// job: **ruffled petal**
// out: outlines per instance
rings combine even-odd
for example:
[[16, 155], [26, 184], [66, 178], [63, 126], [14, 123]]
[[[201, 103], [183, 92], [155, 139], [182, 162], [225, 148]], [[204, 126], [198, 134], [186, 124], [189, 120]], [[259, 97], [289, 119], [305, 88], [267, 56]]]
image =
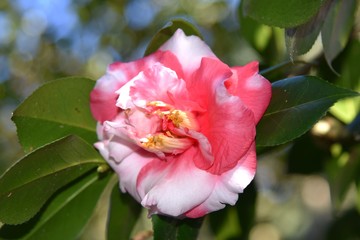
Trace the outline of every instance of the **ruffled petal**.
[[255, 144], [253, 143], [249, 151], [237, 164], [234, 168], [224, 173], [218, 177], [212, 193], [205, 201], [196, 207], [186, 213], [186, 217], [193, 218], [197, 218], [202, 216], [210, 212], [216, 211], [221, 209], [225, 207], [225, 204], [235, 205], [238, 199], [238, 194], [243, 192], [243, 191], [253, 179], [255, 175], [256, 165], [256, 157]]
[[182, 99], [188, 99], [188, 94], [185, 82], [181, 79], [179, 79], [176, 73], [170, 69], [159, 64], [156, 64], [151, 67], [145, 70], [137, 79], [134, 84], [130, 89], [130, 95], [133, 101], [137, 106], [145, 108], [147, 103], [154, 101], [159, 101], [176, 106], [177, 102], [173, 102], [176, 100], [181, 103]]
[[230, 95], [225, 87], [223, 83], [217, 87], [214, 98], [208, 113], [209, 128], [204, 130], [212, 146], [212, 150], [215, 157], [214, 164], [208, 171], [213, 173], [220, 174], [229, 170], [232, 169], [248, 150], [255, 139], [256, 132], [253, 112], [245, 106], [239, 97]]
[[217, 59], [208, 58], [204, 58], [201, 60], [201, 64], [194, 74], [186, 81], [188, 90], [193, 100], [199, 103], [199, 105], [205, 109], [208, 109], [212, 107], [210, 104], [211, 99], [213, 98], [216, 87], [222, 82], [227, 79], [233, 74], [231, 70], [228, 66]]
[[253, 62], [241, 67], [233, 67], [234, 75], [226, 81], [226, 85], [230, 93], [234, 95], [239, 96], [242, 100], [254, 113], [256, 124], [260, 120], [269, 104], [271, 97], [271, 83], [266, 79], [259, 74], [258, 73], [258, 62]]
[[191, 91], [191, 96], [198, 100], [201, 106], [208, 110], [196, 117], [201, 128], [200, 132], [204, 134], [209, 140], [214, 158], [213, 164], [209, 166], [209, 161], [204, 162], [204, 158], [198, 158], [194, 159], [196, 166], [216, 174], [220, 174], [234, 167], [248, 150], [255, 138], [255, 122], [253, 113], [243, 102], [239, 97], [230, 94], [224, 83], [232, 74], [231, 68], [215, 59], [204, 58], [198, 71], [193, 76], [192, 85], [189, 86], [189, 91]]
[[114, 92], [118, 89], [125, 83], [121, 81], [118, 81], [115, 77], [110, 74], [106, 74], [96, 82], [96, 86], [95, 87], [90, 94], [90, 108], [94, 118], [98, 121], [101, 122], [114, 118], [118, 114], [118, 109], [115, 104], [118, 95]]
[[109, 65], [106, 76], [105, 75], [97, 81], [95, 87], [90, 95], [90, 105], [93, 116], [98, 121], [103, 122], [107, 120], [112, 120], [117, 114], [119, 110], [116, 105], [116, 101], [118, 97], [117, 90], [145, 69], [156, 63], [160, 63], [165, 66], [175, 71], [180, 78], [183, 78], [183, 72], [180, 64], [175, 55], [168, 51], [167, 52], [161, 51], [154, 52], [155, 53], [136, 61], [126, 63], [118, 62]]
[[127, 192], [131, 194], [138, 202], [141, 202], [142, 197], [138, 193], [136, 186], [137, 177], [143, 167], [145, 166], [154, 159], [154, 155], [144, 150], [140, 149], [132, 152], [124, 159], [120, 163], [112, 160], [106, 160], [111, 167], [117, 174], [119, 178], [119, 182], [120, 188], [123, 192]]
[[204, 57], [208, 57], [217, 58], [208, 45], [199, 38], [195, 36], [186, 36], [182, 30], [178, 29], [170, 39], [162, 45], [159, 49], [164, 51], [168, 50], [175, 54], [179, 61], [182, 66], [186, 76], [190, 75], [195, 70], [200, 66], [201, 59]]
[[217, 176], [208, 173], [197, 168], [193, 162], [193, 157], [197, 155], [198, 149], [194, 147], [192, 147], [182, 154], [167, 161], [154, 160], [143, 168], [139, 175], [137, 185], [139, 193], [142, 199], [142, 205], [150, 210], [149, 215], [158, 213], [173, 216], [180, 216], [206, 200], [210, 195], [216, 182]]

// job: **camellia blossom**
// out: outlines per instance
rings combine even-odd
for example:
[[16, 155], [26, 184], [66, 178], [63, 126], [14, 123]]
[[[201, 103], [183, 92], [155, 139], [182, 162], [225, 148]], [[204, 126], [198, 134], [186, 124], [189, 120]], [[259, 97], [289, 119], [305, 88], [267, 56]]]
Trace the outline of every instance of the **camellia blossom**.
[[106, 74], [98, 80], [91, 94], [91, 111], [98, 122], [97, 133], [100, 140], [94, 145], [118, 175], [121, 191], [129, 193], [145, 207], [149, 209], [149, 214], [161, 214], [181, 218], [185, 217], [194, 218], [200, 217], [210, 212], [224, 208], [226, 204], [235, 205], [239, 195], [253, 179], [256, 171], [256, 159], [255, 144], [256, 126], [268, 106], [271, 96], [271, 85], [265, 78], [258, 74], [258, 62], [252, 62], [244, 66], [230, 67], [220, 61], [203, 41], [195, 36], [187, 36], [179, 28], [173, 36], [154, 53], [141, 59], [129, 63], [117, 62], [110, 65]]

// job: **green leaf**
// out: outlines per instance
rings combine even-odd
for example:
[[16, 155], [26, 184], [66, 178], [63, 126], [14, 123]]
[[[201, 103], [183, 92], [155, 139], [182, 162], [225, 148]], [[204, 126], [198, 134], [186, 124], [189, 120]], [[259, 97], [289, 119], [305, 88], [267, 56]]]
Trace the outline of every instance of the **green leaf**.
[[321, 7], [317, 13], [308, 21], [301, 25], [291, 28], [287, 28], [285, 31], [285, 37], [286, 47], [291, 59], [295, 58], [298, 55], [304, 54], [310, 50], [315, 42], [319, 34], [324, 22], [325, 18], [327, 15], [332, 4], [332, 0], [327, 0]]
[[272, 98], [269, 106], [262, 119], [257, 126], [257, 139], [256, 141], [258, 146], [272, 146], [285, 143], [294, 139], [303, 134], [313, 126], [337, 100], [347, 97], [359, 96], [359, 93], [338, 87], [316, 77], [310, 76], [299, 76], [278, 81], [272, 84]]
[[31, 220], [31, 230], [27, 232], [28, 223], [16, 226], [5, 225], [0, 231], [0, 237], [8, 238], [27, 239], [32, 239], [36, 240], [41, 239], [50, 239], [54, 240], [71, 239], [78, 239], [78, 238], [93, 212], [103, 191], [108, 183], [110, 178], [110, 174], [104, 177], [99, 178], [98, 173], [94, 171], [90, 174], [87, 174], [71, 184], [54, 196], [52, 200], [40, 214], [35, 219]]
[[240, 29], [241, 37], [245, 38], [251, 45], [255, 49], [260, 52], [266, 48], [266, 47], [269, 43], [271, 39], [272, 31], [271, 27], [262, 24], [256, 21], [251, 18], [244, 16], [244, 12], [242, 11], [243, 7], [244, 1], [240, 1], [240, 7], [238, 13], [239, 17]]
[[52, 81], [45, 84], [39, 88], [30, 96], [16, 109], [12, 118], [16, 125], [19, 139], [26, 153], [43, 145], [70, 134], [78, 135], [90, 143], [97, 141], [95, 129], [96, 129], [96, 123], [91, 114], [89, 104], [89, 94], [94, 86], [95, 81], [86, 78], [73, 77], [69, 78], [65, 78]]
[[199, 37], [202, 38], [201, 34], [193, 24], [183, 19], [179, 18], [177, 19], [173, 19], [155, 34], [148, 45], [144, 55], [148, 55], [154, 52], [159, 49], [160, 46], [164, 43], [175, 33], [178, 28], [182, 29], [186, 35], [191, 36], [189, 35], [194, 35]]
[[343, 50], [346, 45], [350, 35], [355, 16], [356, 6], [356, 0], [348, 0], [344, 1], [336, 0], [330, 12], [326, 18], [323, 27], [321, 31], [322, 37], [322, 41], [324, 49], [325, 58], [330, 67], [332, 62], [339, 53]]
[[154, 240], [160, 240], [164, 239], [171, 240], [186, 240], [197, 239], [198, 234], [200, 228], [202, 224], [203, 218], [191, 219], [184, 219], [182, 220], [170, 217], [164, 216], [154, 215], [152, 216], [154, 235]]
[[325, 0], [301, 0], [303, 1], [295, 0], [273, 0], [270, 2], [267, 0], [244, 0], [243, 10], [245, 16], [249, 16], [258, 21], [264, 24], [284, 28], [288, 28], [297, 26], [302, 24], [308, 21], [311, 17], [315, 15], [320, 8], [324, 1]]
[[[360, 40], [350, 41], [341, 56], [345, 56], [340, 60], [341, 66], [339, 72], [341, 72], [341, 76], [336, 79], [336, 84], [345, 88], [349, 88], [354, 90], [360, 92], [360, 70], [359, 66], [360, 46]], [[349, 123], [355, 118], [358, 113], [360, 109], [360, 98], [354, 98], [350, 99], [345, 99], [335, 104], [330, 110], [331, 114], [332, 114], [345, 123]]]
[[125, 194], [121, 193], [118, 184], [116, 184], [113, 189], [111, 194], [109, 212], [107, 230], [107, 239], [109, 240], [126, 239], [130, 239], [130, 235], [140, 215], [142, 209], [141, 205], [132, 198], [129, 194]]
[[74, 136], [69, 136], [38, 149], [21, 159], [5, 172], [0, 179], [0, 221], [9, 224], [19, 224], [25, 222], [35, 215], [50, 197], [59, 189], [80, 176], [102, 163], [103, 161], [100, 155], [88, 144], [79, 138]]

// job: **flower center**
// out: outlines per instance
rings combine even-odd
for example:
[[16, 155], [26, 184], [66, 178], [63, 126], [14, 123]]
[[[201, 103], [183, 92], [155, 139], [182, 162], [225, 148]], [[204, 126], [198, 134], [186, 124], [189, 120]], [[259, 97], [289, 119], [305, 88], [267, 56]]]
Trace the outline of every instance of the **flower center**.
[[140, 139], [140, 143], [143, 148], [149, 151], [156, 153], [159, 157], [164, 158], [166, 153], [176, 154], [180, 153], [184, 151], [194, 143], [194, 139], [190, 138], [185, 133], [190, 130], [198, 130], [198, 125], [194, 115], [190, 112], [180, 110], [175, 108], [171, 105], [165, 103], [161, 101], [152, 101], [147, 103], [148, 116], [158, 116], [159, 131], [147, 135], [147, 136]]

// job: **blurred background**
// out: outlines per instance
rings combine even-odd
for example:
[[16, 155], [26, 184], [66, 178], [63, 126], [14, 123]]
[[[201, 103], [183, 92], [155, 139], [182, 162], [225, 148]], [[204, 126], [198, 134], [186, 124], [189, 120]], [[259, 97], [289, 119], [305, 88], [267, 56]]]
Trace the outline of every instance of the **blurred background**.
[[[271, 82], [291, 76], [306, 74], [316, 75], [336, 84], [356, 91], [360, 90], [360, 15], [357, 9], [350, 37], [344, 49], [333, 62], [331, 69], [325, 61], [320, 40], [317, 41], [309, 53], [291, 62], [285, 47], [284, 30], [264, 25], [243, 16], [240, 0], [182, 0], [178, 1], [158, 0], [76, 0], [31, 0], [0, 1], [0, 174], [23, 154], [17, 140], [15, 127], [11, 120], [11, 115], [16, 106], [44, 82], [73, 75], [97, 79], [103, 75], [108, 64], [117, 61], [129, 61], [142, 57], [147, 45], [154, 34], [170, 20], [176, 17], [184, 18], [196, 25], [216, 55], [230, 66], [245, 64], [257, 59], [264, 74]], [[304, 239], [360, 239], [360, 176], [360, 148], [357, 140], [348, 136], [360, 133], [359, 106], [359, 99], [348, 99], [337, 103], [325, 117], [308, 133], [288, 144], [272, 148], [258, 149], [259, 159], [256, 181], [242, 194], [236, 207], [229, 207], [205, 220], [200, 239], [249, 239], [253, 240]], [[146, 223], [139, 223], [138, 229], [152, 227]]]

